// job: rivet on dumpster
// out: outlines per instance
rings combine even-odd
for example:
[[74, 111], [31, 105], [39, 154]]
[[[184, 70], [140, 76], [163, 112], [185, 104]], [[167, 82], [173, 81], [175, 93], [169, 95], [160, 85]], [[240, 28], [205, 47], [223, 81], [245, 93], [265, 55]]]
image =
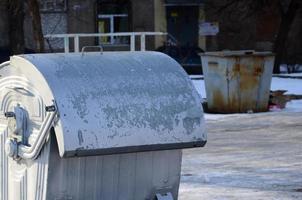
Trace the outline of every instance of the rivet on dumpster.
[[189, 78], [178, 63], [164, 54], [152, 52], [105, 52], [103, 53], [38, 54], [14, 56], [7, 62], [0, 65], [0, 159], [1, 163], [0, 178], [0, 199], [6, 200], [59, 199], [71, 199], [75, 200], [92, 199], [116, 200], [121, 199], [137, 200], [148, 199], [169, 200], [178, 198], [182, 153], [183, 148], [203, 147], [207, 141], [203, 113], [200, 98]]

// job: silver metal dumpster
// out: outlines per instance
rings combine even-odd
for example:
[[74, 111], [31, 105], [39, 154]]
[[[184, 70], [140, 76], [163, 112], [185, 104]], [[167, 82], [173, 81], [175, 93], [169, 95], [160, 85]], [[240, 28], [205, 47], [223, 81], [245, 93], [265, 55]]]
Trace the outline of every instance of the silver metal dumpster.
[[208, 110], [215, 113], [234, 113], [257, 112], [263, 112], [268, 110], [269, 95], [274, 61], [274, 55], [270, 52], [257, 52], [248, 50], [250, 51], [232, 51], [210, 52], [201, 54], [202, 65], [204, 77], [207, 98]]
[[149, 199], [168, 200], [177, 199], [181, 166], [182, 148], [202, 147], [206, 141], [203, 113], [199, 97], [190, 80], [179, 64], [164, 54], [153, 52], [108, 52], [103, 54], [97, 53], [73, 54], [40, 54], [16, 56], [11, 57], [10, 62], [4, 63], [0, 66], [0, 181], [0, 200], [47, 200], [58, 199], [86, 200]]

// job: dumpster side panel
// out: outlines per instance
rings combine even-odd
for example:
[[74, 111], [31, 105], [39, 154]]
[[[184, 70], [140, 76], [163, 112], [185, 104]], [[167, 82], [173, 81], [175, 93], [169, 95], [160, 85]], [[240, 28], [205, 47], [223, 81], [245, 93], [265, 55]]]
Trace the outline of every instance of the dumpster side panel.
[[274, 63], [274, 56], [269, 56], [264, 58], [264, 68], [263, 73], [260, 80], [259, 94], [257, 102], [258, 102], [258, 110], [259, 112], [266, 111], [268, 110], [268, 106], [270, 91], [271, 82]]
[[0, 181], [1, 179], [1, 187], [0, 200], [33, 200], [31, 199], [39, 200], [45, 200], [46, 194], [46, 181], [48, 170], [48, 158], [50, 148], [49, 143], [45, 145], [39, 157], [34, 161], [25, 161], [15, 162], [12, 158], [8, 158], [4, 150], [4, 142], [6, 138], [5, 130], [0, 136], [0, 140], [1, 144], [0, 149], [1, 154], [0, 158], [1, 164]]
[[[135, 185], [135, 199], [143, 199], [150, 196], [150, 188], [152, 188], [152, 195], [155, 195], [157, 189], [162, 189], [166, 190], [171, 191], [175, 199], [177, 198], [180, 178], [181, 165], [178, 163], [181, 163], [181, 157], [182, 151], [160, 151], [152, 153], [153, 152], [137, 153], [137, 162], [139, 163], [139, 167], [136, 168]], [[149, 162], [152, 161], [152, 164]]]
[[81, 200], [85, 199], [94, 200], [104, 199], [109, 200], [119, 200], [130, 199], [134, 200], [153, 199], [156, 193], [164, 191], [173, 193], [173, 197], [177, 200], [180, 176], [181, 158], [181, 150], [171, 150], [148, 152], [144, 152], [124, 154], [82, 157], [60, 158], [57, 148], [55, 138], [52, 136], [52, 143], [49, 165], [47, 193], [46, 199], [64, 199]]
[[240, 108], [239, 112], [246, 112], [250, 111], [257, 112], [258, 110], [257, 106], [259, 97], [262, 94], [259, 94], [259, 88], [261, 87], [260, 82], [261, 77], [263, 73], [264, 66], [263, 65], [263, 57], [242, 57], [240, 60], [240, 89], [239, 87], [240, 93]]
[[4, 147], [7, 136], [6, 126], [4, 124], [0, 124], [0, 162], [1, 162], [0, 167], [0, 198], [1, 200], [8, 199], [7, 194], [8, 194], [8, 190], [7, 186], [8, 182], [8, 158], [6, 155]]
[[205, 83], [207, 97], [208, 107], [211, 112], [224, 112], [224, 109], [228, 109], [228, 87], [227, 76], [228, 66], [227, 59], [217, 57], [205, 56], [202, 60], [202, 64], [203, 68]]
[[239, 112], [240, 108], [240, 90], [238, 90], [240, 83], [240, 63], [239, 63], [237, 58], [228, 58], [230, 59], [226, 59], [228, 64], [227, 65], [227, 90], [228, 88], [227, 95], [227, 99], [228, 103], [227, 107], [223, 108], [222, 111], [224, 113], [230, 113]]
[[[8, 65], [0, 68], [0, 114], [0, 157], [1, 167], [0, 174], [1, 185], [0, 192], [0, 199], [6, 200], [31, 199], [41, 200], [45, 198], [46, 184], [45, 178], [47, 173], [47, 165], [48, 161], [49, 145], [45, 145], [40, 153], [38, 158], [34, 161], [28, 160], [29, 161], [22, 160], [16, 161], [9, 157], [5, 151], [5, 143], [12, 132], [8, 127], [9, 121], [4, 115], [5, 112], [14, 111], [15, 106], [19, 105], [27, 110], [27, 113], [30, 118], [26, 124], [26, 130], [22, 136], [22, 141], [28, 145], [31, 145], [39, 133], [39, 129], [43, 121], [45, 114], [44, 109], [45, 103], [37, 92], [30, 79], [26, 78], [20, 69]], [[37, 71], [32, 71], [32, 68], [26, 68], [29, 66], [25, 63], [21, 68], [31, 74], [39, 84], [40, 88], [45, 83], [37, 73]], [[45, 92], [47, 93], [47, 88], [44, 87]]]

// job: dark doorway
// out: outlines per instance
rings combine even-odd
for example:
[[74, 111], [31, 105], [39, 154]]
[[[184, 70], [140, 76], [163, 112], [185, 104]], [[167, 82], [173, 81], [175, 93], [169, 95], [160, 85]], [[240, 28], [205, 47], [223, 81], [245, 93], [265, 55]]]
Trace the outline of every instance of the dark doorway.
[[178, 42], [180, 46], [198, 46], [198, 21], [199, 7], [197, 6], [168, 6], [166, 7], [167, 11], [167, 29], [168, 33], [172, 35]]
[[171, 6], [166, 6], [167, 27], [167, 31], [169, 35], [167, 44], [157, 49], [169, 55], [181, 64], [186, 71], [190, 74], [202, 74], [201, 66], [201, 62], [198, 54], [204, 51], [198, 47], [198, 43], [199, 31], [198, 27], [199, 13], [199, 6], [177, 5]]

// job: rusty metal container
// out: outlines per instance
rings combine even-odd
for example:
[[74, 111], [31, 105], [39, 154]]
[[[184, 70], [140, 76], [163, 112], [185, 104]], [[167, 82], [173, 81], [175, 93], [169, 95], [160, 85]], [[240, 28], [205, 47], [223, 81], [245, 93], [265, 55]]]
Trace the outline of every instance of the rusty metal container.
[[257, 112], [264, 112], [268, 110], [269, 95], [274, 61], [274, 55], [270, 52], [240, 51], [222, 51], [220, 52], [209, 52], [201, 54], [202, 65], [204, 76], [208, 107], [209, 112], [218, 113], [234, 113]]

